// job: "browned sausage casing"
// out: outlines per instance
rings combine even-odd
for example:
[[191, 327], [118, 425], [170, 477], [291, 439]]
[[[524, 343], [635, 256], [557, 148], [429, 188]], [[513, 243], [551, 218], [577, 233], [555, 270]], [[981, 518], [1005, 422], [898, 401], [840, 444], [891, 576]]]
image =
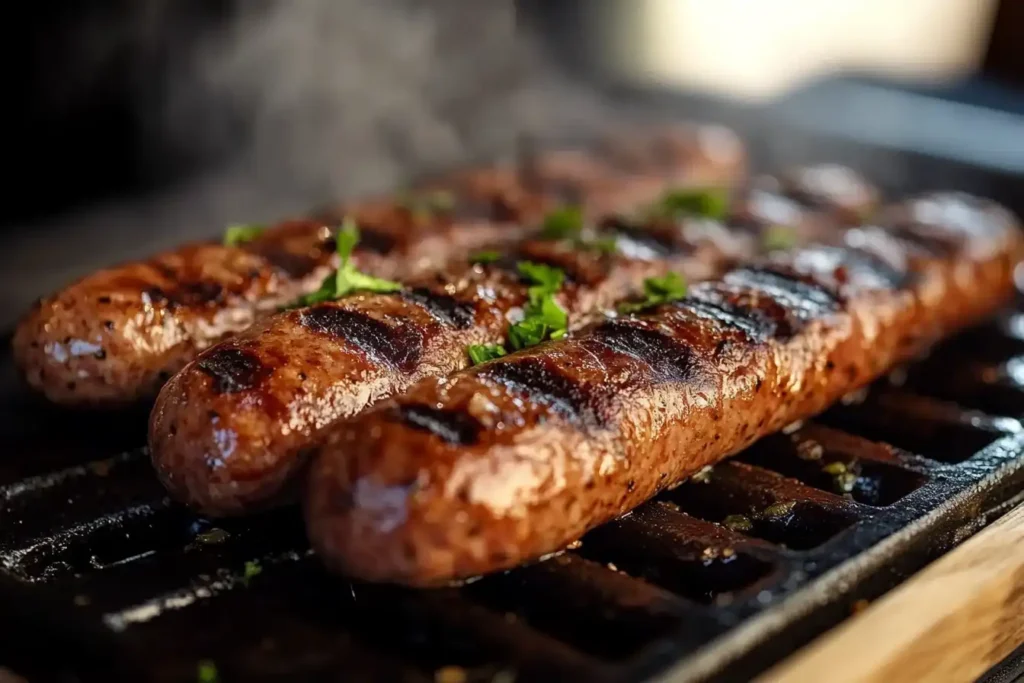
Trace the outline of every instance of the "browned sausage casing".
[[888, 227], [859, 227], [845, 233], [843, 245], [799, 248], [732, 271], [719, 281], [697, 284], [685, 300], [638, 315], [604, 321], [559, 342], [552, 342], [442, 378], [428, 380], [331, 431], [312, 463], [306, 507], [308, 530], [315, 549], [330, 566], [354, 578], [423, 586], [504, 569], [561, 549], [588, 530], [634, 508], [662, 490], [796, 420], [813, 416], [941, 337], [992, 314], [1013, 296], [1012, 273], [1024, 250], [1014, 218], [1000, 208], [960, 194], [932, 194], [890, 209], [879, 220]]
[[152, 398], [164, 381], [204, 348], [251, 325], [256, 319], [302, 294], [316, 289], [334, 263], [329, 227], [341, 213], [352, 215], [362, 227], [363, 241], [353, 258], [364, 271], [387, 278], [415, 275], [485, 246], [517, 242], [562, 195], [586, 191], [598, 204], [615, 201], [616, 180], [625, 173], [635, 179], [645, 177], [659, 188], [667, 175], [685, 183], [732, 186], [742, 175], [746, 158], [737, 138], [717, 127], [681, 127], [627, 135], [606, 149], [541, 153], [520, 168], [500, 167], [456, 173], [423, 186], [453, 191], [460, 200], [453, 213], [417, 214], [395, 200], [375, 200], [350, 206], [325, 219], [288, 221], [249, 243], [230, 247], [215, 243], [190, 244], [145, 260], [99, 271], [38, 302], [18, 326], [13, 341], [15, 358], [28, 384], [56, 404], [105, 408], [121, 407]]
[[[562, 268], [569, 282], [558, 297], [574, 328], [587, 321], [587, 316], [640, 289], [644, 279], [677, 269], [694, 281], [720, 275], [732, 261], [749, 259], [759, 251], [764, 221], [756, 221], [759, 208], [748, 200], [741, 204], [742, 225], [731, 229], [713, 221], [695, 220], [639, 226], [617, 221], [619, 254], [581, 250], [569, 242], [528, 241], [513, 250], [503, 262], [489, 265], [453, 264], [441, 272], [408, 280], [404, 293], [359, 295], [275, 316], [205, 352], [174, 377], [159, 394], [151, 419], [149, 444], [155, 468], [173, 497], [209, 515], [239, 514], [287, 501], [295, 490], [290, 486], [321, 429], [407, 388], [424, 377], [449, 374], [468, 365], [467, 344], [502, 343], [509, 324], [526, 301], [527, 287], [514, 268], [517, 260], [528, 260]], [[803, 238], [837, 231], [830, 214], [845, 215], [853, 205], [858, 213], [870, 209], [877, 193], [850, 172], [846, 186], [830, 185], [821, 196], [802, 178], [818, 176], [807, 171], [776, 188], [775, 206], [791, 206], [788, 215]], [[642, 206], [652, 199], [646, 181], [637, 186], [622, 178], [616, 187], [621, 210]], [[756, 187], [778, 185], [765, 178]], [[803, 206], [786, 197], [800, 196]]]

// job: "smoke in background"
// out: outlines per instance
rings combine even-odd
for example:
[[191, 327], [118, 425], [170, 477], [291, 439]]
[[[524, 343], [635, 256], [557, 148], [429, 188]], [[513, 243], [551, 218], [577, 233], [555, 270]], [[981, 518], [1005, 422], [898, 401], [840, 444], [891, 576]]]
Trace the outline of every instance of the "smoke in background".
[[585, 133], [608, 123], [609, 113], [594, 94], [559, 74], [529, 37], [517, 31], [513, 0], [299, 0], [246, 1], [227, 4], [216, 22], [182, 21], [171, 0], [149, 0], [130, 4], [129, 17], [111, 15], [91, 23], [75, 39], [82, 54], [74, 77], [82, 83], [120, 48], [136, 63], [132, 73], [140, 110], [156, 141], [148, 158], [158, 166], [184, 156], [207, 162], [208, 170], [152, 198], [94, 209], [27, 231], [7, 254], [12, 267], [0, 270], [0, 310], [8, 320], [34, 297], [97, 265], [134, 257], [193, 238], [215, 234], [228, 222], [263, 222], [306, 210], [327, 200], [389, 189], [428, 169], [511, 154], [518, 135], [557, 136], [564, 132]]

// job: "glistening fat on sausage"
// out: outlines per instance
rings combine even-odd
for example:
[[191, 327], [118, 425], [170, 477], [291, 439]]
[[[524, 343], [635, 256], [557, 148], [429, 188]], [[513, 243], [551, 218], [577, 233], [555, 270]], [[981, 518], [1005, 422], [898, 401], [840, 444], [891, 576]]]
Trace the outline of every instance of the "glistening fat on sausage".
[[[679, 270], [692, 281], [720, 275], [732, 261], [749, 259], [781, 237], [792, 240], [835, 237], [839, 230], [834, 217], [871, 210], [877, 193], [849, 170], [844, 185], [815, 183], [814, 167], [789, 174], [798, 181], [783, 183], [759, 178], [755, 192], [739, 203], [739, 224], [696, 218], [661, 218], [639, 223], [621, 218], [602, 221], [604, 239], [580, 246], [577, 239], [529, 240], [492, 262], [453, 263], [438, 273], [407, 280], [404, 290], [388, 293], [365, 293], [278, 315], [207, 351], [177, 374], [161, 391], [152, 413], [149, 444], [154, 466], [173, 497], [208, 515], [242, 514], [293, 498], [294, 483], [319, 432], [335, 421], [346, 418], [428, 376], [446, 375], [468, 365], [467, 345], [500, 343], [537, 283], [525, 281], [518, 265], [526, 262], [558, 269], [567, 280], [553, 299], [567, 313], [569, 329], [577, 328], [591, 315], [642, 287], [645, 280]], [[616, 193], [623, 211], [643, 207], [649, 197], [646, 180], [641, 186], [620, 177]], [[773, 207], [787, 207], [785, 218], [796, 222], [784, 230], [758, 214], [769, 186], [775, 188]], [[717, 195], [668, 192], [665, 203], [720, 201]], [[834, 177], [837, 169], [827, 165], [820, 171]]]
[[316, 551], [330, 566], [353, 578], [426, 586], [504, 569], [561, 549], [590, 529], [629, 511], [661, 491], [793, 421], [813, 416], [943, 336], [992, 314], [1013, 296], [1013, 270], [1024, 254], [1024, 241], [1014, 218], [996, 205], [958, 194], [930, 194], [882, 212], [883, 226], [848, 230], [842, 245], [801, 247], [734, 270], [718, 281], [696, 284], [684, 300], [596, 324], [569, 337], [491, 361], [445, 378], [431, 378], [329, 432], [313, 459], [306, 500], [307, 529]]
[[732, 134], [717, 127], [681, 126], [627, 134], [614, 145], [616, 152], [588, 150], [541, 153], [520, 168], [502, 167], [464, 171], [424, 184], [427, 189], [452, 192], [456, 201], [433, 207], [430, 193], [399, 199], [381, 199], [351, 204], [327, 219], [291, 220], [241, 243], [196, 243], [145, 260], [98, 271], [39, 301], [18, 325], [13, 341], [15, 359], [29, 386], [55, 403], [72, 407], [117, 408], [152, 399], [163, 382], [204, 348], [243, 329], [297, 296], [316, 289], [333, 266], [331, 238], [334, 221], [342, 213], [356, 217], [364, 233], [361, 247], [354, 257], [361, 269], [384, 278], [411, 276], [488, 245], [507, 245], [519, 240], [564, 195], [587, 191], [588, 196], [611, 202], [620, 176], [648, 177], [655, 192], [667, 177], [704, 186], [732, 186], [744, 175], [744, 148]]

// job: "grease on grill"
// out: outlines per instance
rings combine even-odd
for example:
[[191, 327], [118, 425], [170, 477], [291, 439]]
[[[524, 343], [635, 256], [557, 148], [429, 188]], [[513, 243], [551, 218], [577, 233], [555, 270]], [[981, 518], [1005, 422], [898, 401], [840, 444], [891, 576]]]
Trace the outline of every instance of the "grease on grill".
[[422, 332], [408, 324], [389, 325], [362, 312], [340, 308], [333, 304], [323, 304], [300, 312], [301, 324], [315, 332], [344, 340], [377, 360], [384, 362], [405, 372], [411, 371], [420, 359], [424, 341]]
[[399, 406], [395, 411], [397, 419], [414, 428], [428, 432], [453, 445], [469, 445], [477, 443], [482, 425], [469, 415], [461, 411], [437, 409], [431, 406], [414, 404]]
[[271, 372], [255, 354], [245, 350], [230, 348], [223, 348], [211, 351], [197, 360], [197, 367], [212, 378], [214, 391], [218, 393], [234, 393], [251, 389], [259, 385]]

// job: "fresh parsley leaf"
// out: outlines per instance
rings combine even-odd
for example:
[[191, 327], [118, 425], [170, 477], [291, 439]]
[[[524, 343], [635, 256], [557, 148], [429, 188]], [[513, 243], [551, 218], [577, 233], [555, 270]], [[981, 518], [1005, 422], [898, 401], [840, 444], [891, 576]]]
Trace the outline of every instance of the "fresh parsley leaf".
[[467, 347], [467, 351], [474, 365], [480, 364], [503, 356], [508, 354], [504, 346], [495, 344], [485, 344], [483, 345], [471, 345]]
[[542, 226], [541, 237], [545, 239], [564, 239], [578, 236], [583, 228], [583, 214], [581, 206], [569, 205], [553, 210], [546, 215]]
[[214, 662], [210, 660], [201, 660], [197, 665], [197, 683], [219, 683], [219, 674], [216, 666]]
[[236, 246], [240, 244], [252, 241], [261, 235], [266, 229], [264, 226], [240, 224], [234, 224], [227, 227], [224, 232], [223, 241], [224, 246]]
[[361, 291], [377, 293], [386, 293], [398, 291], [402, 288], [400, 283], [367, 275], [350, 266], [346, 268], [342, 268], [337, 271], [335, 287], [335, 298], [339, 298], [355, 292]]
[[[524, 319], [509, 328], [509, 341], [512, 348], [518, 350], [539, 344], [549, 338], [556, 339], [565, 335], [568, 321], [567, 314], [554, 299], [553, 292], [543, 292], [531, 291], [530, 300], [524, 310]], [[530, 290], [536, 290], [535, 286]]]
[[791, 227], [779, 225], [774, 225], [767, 228], [762, 236], [762, 246], [764, 250], [769, 251], [782, 250], [789, 249], [795, 246], [797, 242], [797, 236], [795, 230]]
[[400, 283], [374, 277], [358, 271], [351, 262], [351, 255], [360, 238], [358, 227], [351, 218], [346, 218], [336, 236], [336, 251], [340, 258], [339, 268], [324, 279], [319, 289], [298, 299], [294, 306], [309, 306], [322, 302], [337, 299], [357, 291], [366, 291], [379, 293], [393, 292], [401, 289]]
[[561, 286], [564, 280], [564, 272], [560, 269], [539, 263], [527, 261], [521, 261], [517, 263], [517, 271], [533, 285], [529, 292], [540, 295], [557, 291]]
[[246, 561], [244, 567], [242, 582], [246, 585], [248, 585], [251, 579], [258, 575], [262, 572], [262, 568], [257, 561]]
[[606, 237], [601, 237], [582, 243], [584, 247], [593, 249], [602, 253], [613, 254], [618, 251], [618, 238], [614, 236], [610, 236]]
[[645, 279], [644, 284], [644, 299], [639, 302], [632, 302], [621, 304], [618, 309], [620, 313], [629, 313], [638, 312], [657, 305], [685, 298], [687, 287], [685, 280], [678, 274], [674, 272], [669, 272], [665, 276]]
[[496, 262], [501, 259], [501, 253], [494, 250], [488, 250], [479, 252], [470, 256], [470, 263], [475, 264], [484, 264]]
[[721, 219], [726, 216], [728, 209], [728, 192], [721, 189], [678, 189], [667, 191], [652, 208], [652, 212], [657, 216], [672, 218], [677, 218], [682, 216], [693, 215], [716, 219]]

